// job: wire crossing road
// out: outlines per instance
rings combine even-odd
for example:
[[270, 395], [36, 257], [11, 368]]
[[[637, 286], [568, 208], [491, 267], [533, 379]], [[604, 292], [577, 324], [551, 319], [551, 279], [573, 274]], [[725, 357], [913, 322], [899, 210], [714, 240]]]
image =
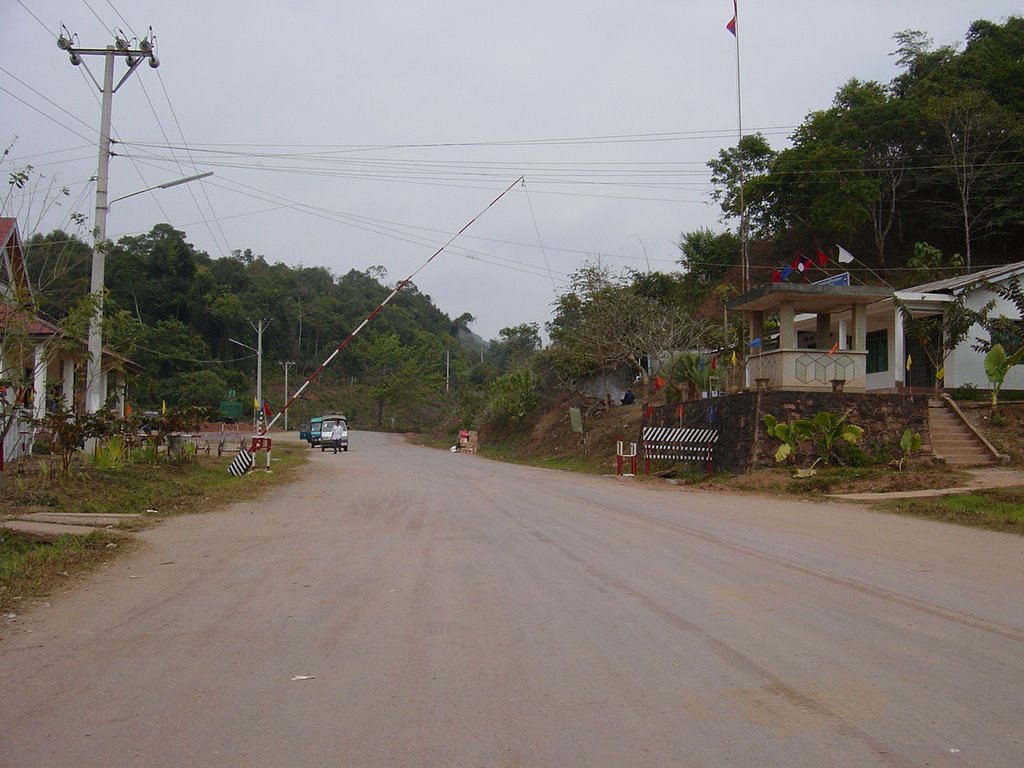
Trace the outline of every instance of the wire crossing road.
[[174, 518], [142, 536], [144, 548], [2, 631], [0, 658], [0, 766], [67, 766], [433, 766], [442, 767], [853, 766], [1018, 768], [1024, 748], [1024, 539], [869, 512], [848, 503], [811, 504], [686, 490], [513, 466], [409, 445], [397, 436], [354, 433], [349, 454], [313, 453], [306, 478], [257, 504], [240, 504], [225, 512]]

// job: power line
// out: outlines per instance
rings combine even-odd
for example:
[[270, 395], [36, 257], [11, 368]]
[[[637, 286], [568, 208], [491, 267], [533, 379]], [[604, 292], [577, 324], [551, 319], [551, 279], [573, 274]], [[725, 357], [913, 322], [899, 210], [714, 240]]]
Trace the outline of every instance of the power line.
[[0, 85], [0, 91], [2, 91], [52, 122], [63, 128], [73, 134], [86, 141], [93, 141], [90, 138], [85, 136], [39, 109]]
[[[159, 72], [157, 72], [159, 81], [179, 134], [184, 144], [185, 141], [184, 133], [175, 111], [165, 84]], [[228, 253], [232, 252], [227, 238], [217, 218], [205, 186], [201, 185], [204, 196], [216, 223]], [[186, 142], [185, 145], [188, 153], [190, 161], [194, 170], [198, 171], [198, 167]], [[216, 242], [213, 232], [209, 228], [209, 224], [207, 221], [207, 228], [210, 233], [212, 239]], [[190, 188], [194, 200], [195, 196]]]

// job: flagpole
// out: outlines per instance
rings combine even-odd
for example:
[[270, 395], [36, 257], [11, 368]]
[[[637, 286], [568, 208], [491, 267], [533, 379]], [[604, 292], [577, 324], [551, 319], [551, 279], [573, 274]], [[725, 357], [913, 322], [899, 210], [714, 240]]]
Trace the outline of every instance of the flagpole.
[[746, 293], [750, 288], [750, 275], [744, 193], [744, 162], [742, 146], [743, 130], [740, 45], [740, 27], [738, 11], [738, 1], [734, 0], [734, 13], [732, 30], [735, 38], [736, 52], [737, 109], [738, 121], [738, 134], [737, 151], [739, 178], [740, 232], [742, 293]]

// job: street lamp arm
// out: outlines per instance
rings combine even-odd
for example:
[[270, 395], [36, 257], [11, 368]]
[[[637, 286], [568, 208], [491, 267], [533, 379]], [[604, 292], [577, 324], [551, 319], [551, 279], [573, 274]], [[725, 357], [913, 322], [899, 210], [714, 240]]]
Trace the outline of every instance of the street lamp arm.
[[188, 183], [210, 177], [215, 172], [207, 172], [195, 175], [160, 184], [109, 200], [107, 204], [108, 209], [114, 203], [144, 193], [161, 189], [165, 189], [179, 185]]
[[255, 352], [259, 352], [260, 351], [256, 348], [231, 338], [229, 338], [228, 341], [251, 350]]

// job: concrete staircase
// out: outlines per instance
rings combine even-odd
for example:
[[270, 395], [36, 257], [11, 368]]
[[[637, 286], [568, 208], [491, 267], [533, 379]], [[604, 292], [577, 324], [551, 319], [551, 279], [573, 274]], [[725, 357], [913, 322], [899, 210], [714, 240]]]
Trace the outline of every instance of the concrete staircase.
[[997, 464], [998, 460], [994, 453], [963, 419], [942, 400], [929, 400], [928, 419], [932, 452], [934, 456], [944, 459], [946, 463], [952, 466], [976, 466]]

